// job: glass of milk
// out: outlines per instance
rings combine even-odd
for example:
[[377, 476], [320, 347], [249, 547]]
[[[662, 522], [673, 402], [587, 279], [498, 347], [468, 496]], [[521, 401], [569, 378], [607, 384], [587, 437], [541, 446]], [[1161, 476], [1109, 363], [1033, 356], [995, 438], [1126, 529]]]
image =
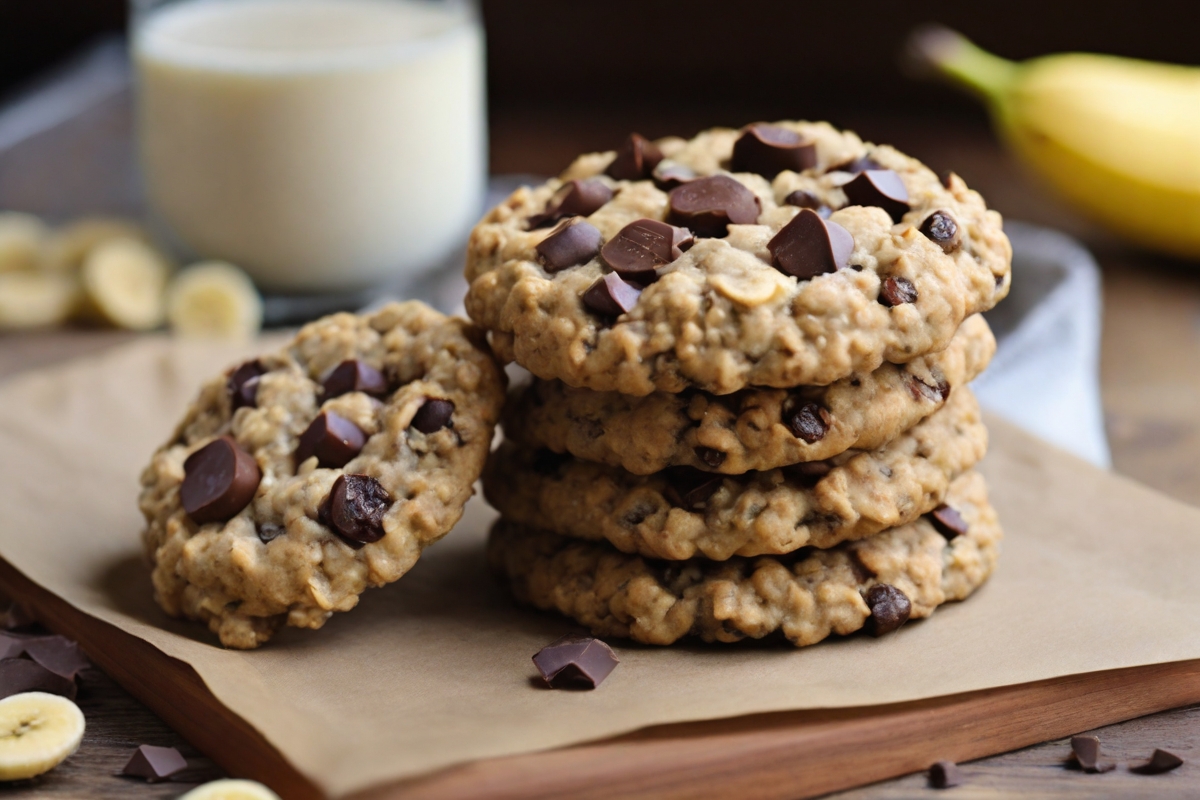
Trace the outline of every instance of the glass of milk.
[[136, 66], [138, 131], [143, 172], [153, 214], [191, 256], [226, 259], [246, 269], [265, 290], [288, 293], [350, 291], [419, 275], [457, 252], [480, 213], [487, 172], [483, 32], [471, 0], [133, 0], [132, 54]]

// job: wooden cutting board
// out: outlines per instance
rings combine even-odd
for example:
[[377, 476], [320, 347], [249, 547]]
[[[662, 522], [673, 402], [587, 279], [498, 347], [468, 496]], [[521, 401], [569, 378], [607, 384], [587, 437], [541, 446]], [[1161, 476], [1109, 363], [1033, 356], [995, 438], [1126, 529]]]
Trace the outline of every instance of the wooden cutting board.
[[[478, 761], [356, 794], [353, 800], [398, 800], [412, 798], [612, 798], [694, 798], [698, 797], [807, 798], [926, 769], [936, 759], [967, 761], [1167, 709], [1200, 702], [1200, 659], [1079, 675], [895, 705], [824, 711], [780, 712], [704, 722], [658, 726], [603, 741], [539, 753]], [[77, 640], [97, 665], [232, 775], [263, 781], [288, 800], [323, 798], [322, 793], [291, 766], [256, 730], [220, 704], [189, 665], [167, 656], [149, 644], [80, 611], [28, 579], [6, 561], [0, 560], [0, 589], [24, 605], [52, 630]]]

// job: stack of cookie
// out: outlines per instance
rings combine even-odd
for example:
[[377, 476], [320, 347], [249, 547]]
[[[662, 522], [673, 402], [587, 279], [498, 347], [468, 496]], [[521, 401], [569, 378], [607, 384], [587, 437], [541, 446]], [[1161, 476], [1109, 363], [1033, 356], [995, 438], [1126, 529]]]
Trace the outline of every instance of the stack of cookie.
[[716, 642], [780, 635], [801, 646], [864, 628], [879, 635], [972, 593], [995, 567], [1000, 530], [975, 464], [985, 455], [987, 435], [968, 383], [985, 368], [996, 346], [982, 313], [1009, 291], [1011, 250], [997, 215], [953, 173], [943, 180], [912, 158], [823, 124], [783, 122], [651, 142], [633, 134], [617, 152], [582, 155], [558, 180], [516, 192], [474, 229], [468, 259], [468, 313], [486, 329], [498, 356], [526, 367], [535, 379], [509, 400], [503, 426], [508, 439], [491, 456], [483, 478], [487, 498], [502, 513], [489, 540], [489, 561], [520, 601], [573, 617], [595, 633], [666, 645], [689, 635]]

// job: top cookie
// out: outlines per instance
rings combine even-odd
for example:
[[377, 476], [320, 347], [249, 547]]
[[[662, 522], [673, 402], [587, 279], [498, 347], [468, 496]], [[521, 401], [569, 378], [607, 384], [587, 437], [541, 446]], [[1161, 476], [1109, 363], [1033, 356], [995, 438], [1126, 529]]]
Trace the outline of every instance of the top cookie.
[[242, 365], [206, 383], [168, 443], [157, 451], [143, 474], [139, 505], [149, 524], [142, 538], [151, 561], [156, 598], [167, 613], [206, 621], [226, 647], [251, 648], [268, 639], [281, 624], [318, 629], [333, 612], [353, 609], [363, 589], [395, 581], [413, 566], [424, 547], [444, 535], [457, 522], [480, 474], [504, 398], [505, 377], [476, 329], [416, 302], [390, 305], [368, 317], [340, 313], [305, 326], [285, 350]]
[[571, 386], [636, 395], [695, 388], [722, 395], [753, 385], [779, 388], [828, 384], [853, 374], [872, 371], [885, 361], [899, 364], [945, 348], [966, 316], [992, 307], [1008, 293], [1011, 249], [998, 216], [954, 174], [944, 183], [927, 167], [888, 146], [874, 146], [824, 123], [783, 122], [739, 131], [715, 128], [688, 141], [667, 138], [654, 145], [632, 140], [622, 152], [582, 155], [558, 178], [536, 188], [522, 187], [489, 213], [471, 234], [466, 270], [468, 314], [488, 330], [497, 355], [521, 364], [540, 378], [558, 378]]

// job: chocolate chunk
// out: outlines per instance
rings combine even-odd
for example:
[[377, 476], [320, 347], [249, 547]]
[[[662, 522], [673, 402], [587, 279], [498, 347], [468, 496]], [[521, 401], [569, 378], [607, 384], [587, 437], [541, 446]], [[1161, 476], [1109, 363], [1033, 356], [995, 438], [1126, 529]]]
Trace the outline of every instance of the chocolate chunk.
[[0, 661], [0, 698], [31, 691], [45, 692], [62, 696], [72, 700], [76, 697], [77, 689], [75, 681], [57, 674], [34, 661], [24, 658], [7, 658]]
[[696, 456], [708, 466], [714, 469], [719, 468], [726, 459], [727, 454], [719, 450], [704, 446], [696, 446], [695, 451]]
[[180, 489], [180, 499], [185, 512], [198, 524], [228, 520], [235, 516], [251, 502], [261, 480], [261, 472], [255, 458], [240, 448], [233, 438], [227, 435], [218, 438], [191, 454], [184, 463], [185, 476]]
[[1184, 763], [1182, 758], [1170, 752], [1156, 748], [1150, 760], [1144, 764], [1129, 768], [1130, 771], [1138, 774], [1149, 775], [1161, 774], [1176, 769]]
[[617, 180], [635, 181], [647, 178], [664, 157], [661, 150], [653, 143], [637, 133], [631, 133], [607, 168], [605, 174]]
[[0, 634], [0, 659], [9, 658], [19, 658], [24, 652], [25, 639], [21, 637], [17, 637], [6, 634]]
[[767, 246], [772, 256], [772, 264], [783, 273], [804, 279], [833, 272], [846, 267], [854, 246], [853, 238], [847, 230], [835, 222], [824, 220], [813, 210], [803, 209], [770, 240]]
[[146, 745], [140, 745], [134, 752], [122, 771], [122, 775], [142, 778], [151, 783], [163, 781], [187, 768], [187, 761], [175, 748]]
[[879, 302], [887, 306], [892, 307], [903, 304], [915, 302], [918, 296], [915, 285], [907, 278], [896, 276], [890, 276], [883, 281], [878, 298]]
[[869, 589], [865, 596], [865, 600], [871, 612], [865, 626], [872, 635], [878, 637], [896, 630], [908, 620], [911, 612], [911, 603], [905, 594], [893, 586], [886, 584], [876, 584]]
[[815, 402], [805, 402], [785, 418], [785, 424], [793, 435], [811, 444], [824, 438], [832, 421], [828, 411]]
[[707, 501], [721, 486], [725, 477], [702, 471], [689, 466], [677, 466], [666, 469], [661, 474], [668, 483], [663, 495], [673, 504], [688, 511], [698, 511], [703, 509]]
[[1114, 762], [1102, 758], [1100, 742], [1095, 736], [1075, 736], [1070, 740], [1075, 764], [1085, 772], [1094, 773], [1103, 773], [1113, 770], [1116, 766]]
[[551, 273], [573, 266], [585, 263], [597, 255], [600, 251], [602, 236], [599, 230], [580, 217], [573, 217], [562, 221], [548, 236], [535, 246], [539, 262]]
[[643, 218], [628, 224], [600, 250], [601, 259], [609, 268], [625, 277], [630, 277], [643, 282], [653, 282], [657, 268], [677, 260], [695, 242], [690, 231], [660, 221]]
[[855, 178], [842, 187], [851, 205], [868, 206], [877, 206], [884, 209], [896, 223], [910, 209], [908, 192], [900, 176], [892, 170], [868, 170], [862, 172]]
[[718, 238], [727, 235], [729, 224], [751, 224], [756, 223], [761, 206], [757, 196], [734, 178], [723, 174], [696, 179], [672, 189], [669, 193], [670, 210], [667, 222], [688, 228], [698, 237]]
[[693, 170], [681, 164], [668, 160], [663, 160], [652, 172], [652, 177], [656, 185], [660, 190], [668, 192], [683, 184], [696, 179], [697, 175]]
[[530, 216], [527, 227], [531, 230], [570, 216], [589, 216], [612, 199], [613, 193], [602, 181], [595, 179], [572, 180], [560, 187], [548, 202], [542, 213]]
[[615, 668], [619, 661], [612, 649], [605, 643], [592, 637], [569, 634], [556, 640], [533, 656], [533, 661], [546, 684], [553, 688], [573, 687], [595, 689]]
[[969, 530], [969, 525], [958, 511], [949, 505], [941, 504], [930, 513], [930, 519], [935, 529], [948, 540], [952, 540], [958, 536], [967, 534]]
[[243, 406], [256, 407], [259, 378], [268, 371], [260, 361], [254, 360], [244, 363], [233, 370], [227, 378], [226, 389], [230, 399], [232, 412]]
[[66, 679], [73, 680], [79, 672], [90, 667], [91, 663], [82, 652], [77, 643], [65, 637], [57, 635], [32, 639], [24, 644], [24, 653], [44, 668]]
[[353, 392], [361, 392], [369, 395], [380, 396], [387, 394], [389, 386], [386, 379], [380, 371], [364, 361], [357, 359], [343, 360], [326, 378], [323, 387], [323, 399], [327, 400]]
[[948, 254], [957, 250], [961, 243], [958, 224], [947, 211], [936, 210], [925, 219], [918, 230], [932, 241], [940, 246], [943, 251]]
[[819, 197], [813, 193], [802, 189], [797, 189], [788, 194], [784, 200], [784, 204], [813, 210], [823, 219], [827, 219], [833, 211], [831, 207], [823, 203]]
[[616, 317], [631, 310], [635, 306], [642, 291], [640, 288], [624, 280], [614, 271], [595, 281], [582, 295], [582, 302], [590, 309], [605, 316]]
[[939, 760], [932, 765], [929, 770], [929, 785], [936, 789], [945, 789], [963, 784], [963, 776], [957, 764], [948, 760]]
[[343, 466], [355, 457], [362, 449], [366, 441], [365, 433], [352, 422], [331, 411], [322, 411], [301, 435], [294, 456], [297, 468], [312, 456], [317, 456], [319, 467], [338, 468]]
[[355, 547], [380, 540], [386, 533], [382, 525], [383, 517], [394, 501], [386, 490], [374, 477], [356, 474], [345, 474], [338, 477], [318, 512], [319, 521], [331, 529]]
[[805, 140], [797, 133], [789, 129], [770, 125], [756, 125], [746, 128], [734, 145], [730, 168], [734, 172], [751, 172], [759, 174], [771, 180], [784, 170], [799, 172], [816, 166], [816, 147], [814, 143]]
[[423, 433], [430, 434], [451, 425], [451, 421], [455, 406], [452, 401], [438, 398], [426, 398], [425, 402], [414, 415], [411, 426]]
[[286, 534], [286, 526], [276, 523], [258, 523], [256, 526], [256, 532], [259, 538], [264, 544], [268, 544], [275, 539]]
[[868, 170], [881, 170], [885, 168], [869, 156], [863, 156], [829, 167], [826, 172], [840, 171], [854, 174], [858, 174]]
[[913, 398], [919, 401], [924, 400], [940, 403], [947, 399], [951, 393], [951, 386], [943, 380], [939, 380], [935, 387], [914, 376], [908, 376], [907, 385]]

